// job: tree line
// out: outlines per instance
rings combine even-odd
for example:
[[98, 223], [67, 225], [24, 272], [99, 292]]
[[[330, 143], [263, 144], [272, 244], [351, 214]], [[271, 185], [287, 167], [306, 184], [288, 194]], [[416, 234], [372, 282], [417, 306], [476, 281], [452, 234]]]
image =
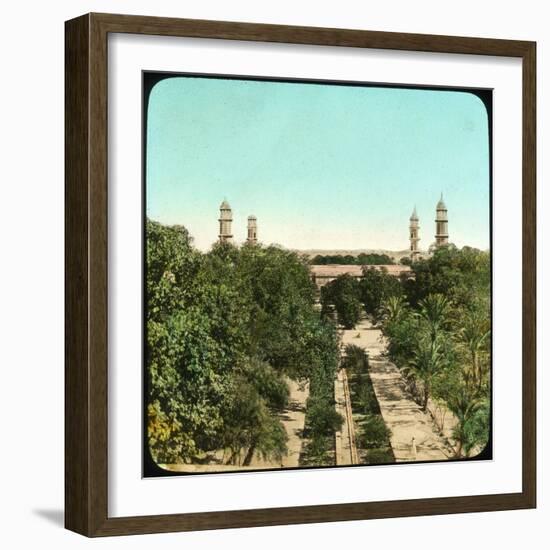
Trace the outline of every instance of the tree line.
[[280, 460], [287, 451], [287, 436], [278, 414], [286, 407], [289, 397], [288, 379], [310, 383], [310, 395], [307, 405], [307, 423], [310, 439], [320, 448], [320, 441], [339, 421], [334, 417], [333, 380], [338, 364], [338, 337], [334, 323], [320, 316], [315, 306], [315, 288], [311, 280], [307, 262], [297, 254], [274, 246], [215, 244], [209, 252], [203, 254], [194, 247], [188, 231], [182, 226], [165, 226], [147, 219], [146, 226], [146, 314], [147, 426], [149, 449], [156, 463], [190, 463], [207, 461], [212, 452], [222, 450], [225, 464], [248, 465], [255, 454], [271, 460]]
[[361, 253], [356, 256], [352, 255], [316, 255], [310, 260], [310, 264], [315, 265], [332, 265], [336, 264], [345, 265], [394, 265], [395, 263], [393, 259], [386, 254], [372, 253]]

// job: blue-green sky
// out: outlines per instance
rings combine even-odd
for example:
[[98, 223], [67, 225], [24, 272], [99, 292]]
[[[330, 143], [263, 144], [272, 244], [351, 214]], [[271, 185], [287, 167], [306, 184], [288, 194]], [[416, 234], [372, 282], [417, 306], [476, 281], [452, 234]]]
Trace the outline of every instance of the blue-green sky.
[[152, 89], [148, 106], [146, 195], [148, 217], [167, 224], [182, 224], [188, 228], [198, 248], [207, 250], [218, 236], [219, 205], [225, 197], [233, 209], [235, 242], [245, 241], [247, 215], [257, 215], [260, 241], [300, 249], [384, 249], [401, 250], [408, 247], [408, 220], [415, 204], [420, 218], [420, 247], [426, 250], [434, 240], [436, 204], [442, 192], [449, 211], [449, 231], [451, 243], [489, 248], [489, 152], [487, 111], [479, 98], [468, 92], [215, 79], [177, 76], [161, 80]]

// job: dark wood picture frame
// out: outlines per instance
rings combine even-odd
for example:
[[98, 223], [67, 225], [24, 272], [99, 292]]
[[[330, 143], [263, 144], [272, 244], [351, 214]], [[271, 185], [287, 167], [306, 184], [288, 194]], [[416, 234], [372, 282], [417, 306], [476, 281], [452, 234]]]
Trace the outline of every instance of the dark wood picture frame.
[[[535, 42], [258, 24], [104, 14], [88, 14], [66, 22], [65, 30], [66, 126], [65, 145], [65, 302], [66, 306], [65, 407], [65, 527], [87, 536], [102, 536], [383, 518], [532, 508], [536, 506], [536, 141], [536, 46]], [[108, 425], [107, 394], [108, 368], [107, 337], [108, 306], [107, 153], [107, 33], [123, 33], [252, 41], [514, 57], [522, 59], [523, 116], [522, 129], [523, 300], [522, 401], [522, 491], [517, 493], [260, 509], [129, 517], [108, 517]]]

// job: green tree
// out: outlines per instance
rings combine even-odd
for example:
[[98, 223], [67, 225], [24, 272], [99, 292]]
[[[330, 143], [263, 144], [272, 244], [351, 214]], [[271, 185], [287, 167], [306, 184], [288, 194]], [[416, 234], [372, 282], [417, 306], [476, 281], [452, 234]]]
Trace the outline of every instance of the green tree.
[[456, 457], [468, 456], [474, 448], [483, 446], [487, 443], [489, 434], [489, 406], [488, 401], [477, 395], [470, 393], [464, 386], [460, 391], [450, 397], [448, 401], [449, 408], [453, 413], [457, 420], [457, 424], [453, 432], [453, 436], [457, 443], [456, 452]]
[[388, 351], [391, 358], [411, 380], [419, 381], [421, 385], [413, 387], [419, 401], [425, 409], [430, 396], [445, 410], [450, 409], [458, 422], [455, 432], [459, 456], [468, 455], [488, 441], [490, 402], [490, 340], [491, 336], [490, 297], [490, 253], [467, 247], [459, 249], [451, 245], [434, 250], [433, 256], [412, 263], [412, 277], [403, 280], [404, 300], [385, 299], [382, 309], [382, 330], [388, 341]]
[[147, 275], [146, 280], [147, 318], [157, 321], [178, 310], [193, 293], [192, 281], [201, 268], [201, 256], [192, 248], [192, 240], [185, 228], [181, 226], [167, 227], [147, 219], [146, 226], [146, 253]]
[[281, 460], [286, 452], [287, 435], [279, 419], [273, 413], [281, 410], [287, 405], [289, 396], [288, 386], [280, 375], [271, 366], [254, 359], [241, 373], [233, 377], [227, 389], [223, 412], [224, 423], [222, 447], [231, 449], [228, 463], [236, 464], [243, 451], [246, 451], [241, 464], [250, 465], [255, 452], [265, 459]]
[[420, 309], [418, 316], [420, 320], [419, 331], [412, 359], [408, 366], [408, 372], [418, 379], [422, 381], [423, 389], [422, 407], [426, 412], [431, 392], [432, 386], [435, 379], [449, 363], [449, 358], [446, 352], [448, 348], [444, 344], [447, 338], [445, 330], [449, 322], [450, 303], [442, 294], [430, 294], [419, 303]]
[[439, 333], [434, 340], [429, 334], [423, 334], [418, 338], [413, 357], [406, 368], [406, 372], [413, 375], [417, 379], [421, 380], [423, 385], [423, 390], [422, 409], [426, 412], [431, 392], [431, 390], [435, 377], [439, 376], [446, 365], [446, 359], [443, 350], [441, 338]]
[[357, 265], [392, 265], [395, 263], [392, 258], [385, 254], [371, 253], [360, 253], [357, 257]]
[[326, 313], [329, 309], [330, 305], [333, 305], [338, 315], [338, 321], [347, 329], [353, 329], [361, 317], [361, 303], [359, 299], [359, 285], [356, 279], [348, 274], [343, 274], [327, 284], [321, 290], [321, 301], [323, 313]]
[[273, 246], [265, 247], [242, 247], [237, 268], [238, 279], [242, 282], [240, 292], [250, 296], [251, 310], [248, 326], [251, 342], [250, 354], [257, 356], [291, 378], [302, 379], [307, 377], [309, 368], [307, 362], [309, 351], [304, 344], [312, 338], [320, 322], [318, 314], [314, 307], [315, 299], [315, 287], [311, 279], [308, 266], [304, 259], [295, 253]]
[[385, 254], [373, 253], [361, 253], [356, 256], [350, 255], [317, 255], [312, 258], [309, 263], [313, 265], [393, 265], [395, 262], [391, 257]]
[[430, 339], [434, 342], [440, 334], [446, 329], [449, 323], [449, 314], [451, 309], [450, 304], [446, 297], [441, 294], [430, 294], [419, 302], [420, 310], [419, 315], [424, 321], [429, 331]]
[[363, 430], [362, 433], [364, 446], [368, 449], [378, 448], [387, 446], [389, 438], [391, 437], [391, 431], [386, 425], [382, 417], [378, 415], [368, 415], [362, 426]]
[[398, 296], [390, 296], [383, 304], [380, 310], [382, 323], [381, 324], [383, 334], [388, 339], [387, 348], [389, 356], [396, 365], [400, 367], [406, 366], [414, 354], [417, 343], [417, 337], [420, 329], [418, 316], [413, 313], [408, 305], [402, 297]]
[[338, 338], [333, 324], [322, 320], [314, 307], [315, 289], [310, 277], [307, 261], [296, 254], [276, 247], [246, 246], [239, 248], [228, 243], [215, 244], [206, 255], [193, 248], [190, 236], [184, 227], [169, 227], [147, 220], [146, 277], [146, 354], [148, 396], [147, 423], [150, 451], [157, 464], [208, 460], [209, 452], [228, 449], [230, 462], [249, 464], [256, 454], [278, 461], [286, 451], [286, 433], [279, 417], [288, 400], [286, 377], [311, 381], [313, 392], [329, 409], [331, 396], [327, 391], [328, 379], [332, 383], [338, 360]]
[[452, 245], [436, 249], [430, 258], [417, 261], [412, 264], [413, 276], [407, 279], [404, 286], [409, 303], [414, 307], [429, 294], [442, 294], [458, 308], [467, 307], [478, 301], [482, 301], [488, 307], [490, 299], [490, 253], [467, 247], [459, 249]]
[[406, 303], [402, 296], [393, 295], [395, 296], [389, 296], [382, 304], [380, 310], [383, 327], [387, 327], [395, 325], [401, 322], [406, 314], [408, 313], [408, 308]]
[[340, 429], [343, 421], [342, 417], [335, 411], [334, 388], [334, 380], [338, 366], [339, 354], [339, 348], [335, 325], [330, 322], [315, 323], [312, 335], [305, 347], [311, 351], [308, 361], [310, 368], [308, 376], [309, 382], [309, 396], [306, 404], [305, 435], [309, 439], [305, 452], [307, 465], [314, 465], [329, 464], [328, 451], [332, 444], [335, 431]]
[[366, 313], [372, 317], [375, 321], [379, 319], [381, 311], [381, 306], [392, 296], [400, 296], [404, 293], [399, 279], [389, 274], [385, 268], [380, 269], [364, 267], [362, 277], [359, 283], [359, 293], [360, 299], [364, 306]]
[[464, 369], [464, 375], [468, 385], [472, 386], [476, 391], [480, 391], [483, 384], [487, 381], [489, 373], [489, 365], [488, 356], [489, 354], [488, 343], [491, 331], [489, 318], [478, 311], [474, 310], [469, 310], [466, 315], [458, 330], [458, 334], [459, 342], [466, 353], [468, 361]]

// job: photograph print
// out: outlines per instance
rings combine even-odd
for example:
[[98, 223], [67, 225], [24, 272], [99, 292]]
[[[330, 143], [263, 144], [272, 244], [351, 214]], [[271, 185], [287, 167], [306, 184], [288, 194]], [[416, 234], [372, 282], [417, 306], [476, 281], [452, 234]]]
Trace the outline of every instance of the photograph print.
[[212, 75], [143, 72], [143, 335], [143, 476], [158, 476], [449, 461], [487, 460], [492, 458], [492, 381], [491, 156], [492, 94], [491, 90], [405, 86], [376, 83], [274, 79]]

